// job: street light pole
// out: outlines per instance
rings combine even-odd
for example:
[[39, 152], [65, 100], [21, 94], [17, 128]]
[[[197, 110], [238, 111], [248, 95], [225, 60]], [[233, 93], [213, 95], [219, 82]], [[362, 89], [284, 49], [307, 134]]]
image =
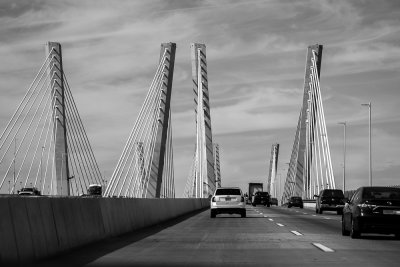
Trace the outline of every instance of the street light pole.
[[343, 152], [344, 150], [343, 157], [343, 192], [345, 192], [345, 171], [346, 155], [346, 121], [344, 122], [340, 122], [337, 124], [342, 124], [344, 127], [344, 143]]
[[372, 163], [371, 140], [371, 102], [364, 104], [360, 104], [363, 106], [368, 106], [369, 110], [369, 185], [372, 186]]

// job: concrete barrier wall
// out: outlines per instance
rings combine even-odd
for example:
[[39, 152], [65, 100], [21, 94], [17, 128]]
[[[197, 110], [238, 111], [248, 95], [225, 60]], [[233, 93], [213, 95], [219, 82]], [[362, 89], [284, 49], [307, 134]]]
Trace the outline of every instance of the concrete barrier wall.
[[66, 251], [96, 241], [160, 223], [187, 213], [209, 207], [209, 199], [138, 199], [116, 198], [67, 198], [6, 196], [0, 198], [0, 265], [31, 262]]

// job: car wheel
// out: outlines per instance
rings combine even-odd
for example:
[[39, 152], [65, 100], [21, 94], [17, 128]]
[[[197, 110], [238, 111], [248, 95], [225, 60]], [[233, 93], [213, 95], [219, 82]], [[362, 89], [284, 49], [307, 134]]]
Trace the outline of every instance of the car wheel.
[[400, 238], [400, 233], [395, 233], [395, 239], [399, 240]]
[[256, 204], [254, 203], [252, 203], [252, 206], [256, 206]]
[[349, 236], [350, 234], [350, 233], [347, 229], [346, 231], [345, 222], [344, 216], [342, 216], [342, 235], [345, 236]]
[[241, 212], [241, 217], [244, 218], [246, 217], [246, 210], [245, 210]]
[[301, 205], [300, 208], [303, 209], [303, 205]]
[[352, 218], [351, 221], [351, 227], [350, 234], [351, 238], [355, 239], [356, 238], [360, 237], [360, 233], [361, 234], [359, 230], [357, 230], [358, 226], [356, 221]]
[[319, 213], [319, 212], [317, 208], [315, 210], [316, 215], [317, 214]]
[[288, 205], [288, 208], [291, 208], [291, 205]]
[[341, 210], [337, 210], [337, 215], [342, 215], [343, 213], [343, 211]]
[[270, 207], [272, 205], [268, 204], [267, 203], [267, 207]]
[[216, 212], [213, 210], [211, 210], [210, 215], [211, 218], [215, 218], [216, 216]]
[[321, 213], [322, 215], [323, 211], [320, 207], [319, 212], [320, 215]]

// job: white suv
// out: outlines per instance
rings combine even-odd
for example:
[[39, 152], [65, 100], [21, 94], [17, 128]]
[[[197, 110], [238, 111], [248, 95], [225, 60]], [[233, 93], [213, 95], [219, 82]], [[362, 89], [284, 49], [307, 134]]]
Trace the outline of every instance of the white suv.
[[211, 215], [210, 213], [211, 218], [215, 218], [217, 214], [225, 213], [227, 214], [231, 214], [235, 213], [240, 214], [242, 218], [246, 216], [246, 206], [244, 197], [240, 188], [236, 187], [221, 187], [216, 189], [211, 199], [210, 208], [211, 206]]

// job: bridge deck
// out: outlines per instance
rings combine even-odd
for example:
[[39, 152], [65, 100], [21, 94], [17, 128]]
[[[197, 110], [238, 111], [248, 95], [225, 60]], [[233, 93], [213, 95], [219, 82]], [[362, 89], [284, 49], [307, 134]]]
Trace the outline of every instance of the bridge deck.
[[355, 240], [341, 235], [341, 217], [332, 212], [327, 212], [321, 215], [317, 214], [311, 209], [306, 209], [275, 207], [267, 208], [263, 206], [252, 207], [248, 205], [247, 218], [241, 218], [236, 215], [218, 215], [216, 219], [211, 219], [208, 210], [149, 229], [109, 240], [74, 252], [63, 257], [45, 261], [37, 266], [180, 266], [281, 266], [285, 265], [308, 266], [316, 264], [330, 266], [397, 266], [400, 259], [400, 241], [395, 240], [393, 236], [375, 235], [366, 236]]

